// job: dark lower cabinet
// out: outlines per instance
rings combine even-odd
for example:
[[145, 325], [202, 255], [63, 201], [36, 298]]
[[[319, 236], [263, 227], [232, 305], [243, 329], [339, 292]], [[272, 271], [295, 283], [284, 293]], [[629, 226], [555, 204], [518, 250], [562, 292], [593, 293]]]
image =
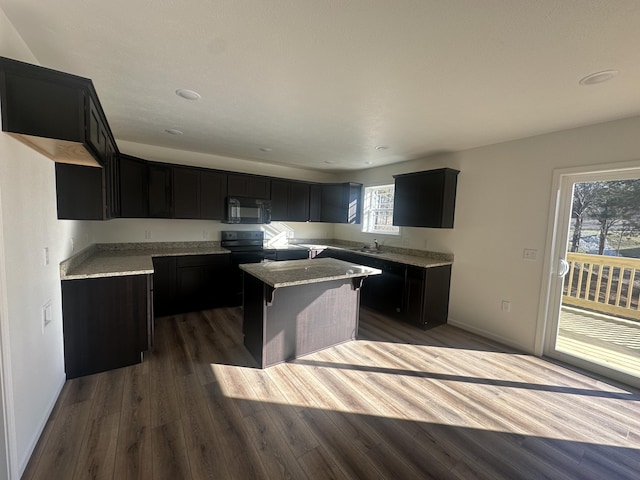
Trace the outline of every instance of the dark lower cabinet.
[[153, 262], [154, 272], [153, 276], [154, 280], [154, 316], [161, 317], [179, 313], [180, 308], [176, 301], [176, 256], [168, 256], [166, 257], [157, 257], [153, 258]]
[[176, 303], [182, 312], [195, 311], [224, 306], [228, 300], [228, 289], [231, 267], [229, 255], [197, 255], [176, 257]]
[[214, 254], [212, 255], [193, 255], [158, 257], [153, 258], [154, 272], [154, 306], [155, 316], [159, 317], [225, 306], [229, 305], [231, 294], [231, 286], [233, 276], [229, 254]]
[[375, 310], [424, 329], [447, 323], [448, 314], [451, 265], [425, 268], [409, 265], [338, 249], [326, 249], [316, 254], [316, 258], [332, 257], [345, 261], [381, 269], [383, 273], [379, 275], [367, 277], [364, 281], [361, 290], [361, 305]]
[[149, 349], [152, 341], [153, 323], [152, 280], [151, 275], [105, 277], [62, 281], [62, 294], [65, 370], [68, 379], [75, 378], [142, 362], [142, 352]]
[[425, 329], [446, 323], [448, 315], [450, 283], [451, 265], [426, 268], [407, 266], [407, 279], [405, 289], [405, 306], [403, 310], [403, 319], [410, 323]]

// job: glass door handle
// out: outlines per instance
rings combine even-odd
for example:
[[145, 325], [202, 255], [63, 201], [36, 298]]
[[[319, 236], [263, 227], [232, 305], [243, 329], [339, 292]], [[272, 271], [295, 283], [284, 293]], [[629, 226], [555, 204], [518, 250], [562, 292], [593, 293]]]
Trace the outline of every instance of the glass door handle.
[[568, 262], [564, 259], [560, 259], [559, 262], [559, 268], [557, 274], [561, 278], [565, 276], [569, 271], [570, 270], [570, 266]]

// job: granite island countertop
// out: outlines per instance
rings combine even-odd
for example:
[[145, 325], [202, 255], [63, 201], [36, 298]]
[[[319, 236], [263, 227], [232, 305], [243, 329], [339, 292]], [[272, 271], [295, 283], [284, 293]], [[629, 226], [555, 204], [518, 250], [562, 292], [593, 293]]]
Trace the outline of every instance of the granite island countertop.
[[319, 258], [307, 260], [294, 260], [274, 262], [268, 262], [239, 265], [240, 269], [252, 275], [273, 288], [278, 288], [352, 278], [381, 274], [382, 270], [351, 263], [331, 258]]
[[229, 250], [220, 247], [219, 242], [157, 242], [155, 243], [145, 243], [101, 244], [93, 245], [64, 261], [60, 265], [60, 274], [61, 280], [67, 280], [121, 276], [150, 274], [154, 273], [152, 257], [173, 256], [223, 254], [230, 254]]

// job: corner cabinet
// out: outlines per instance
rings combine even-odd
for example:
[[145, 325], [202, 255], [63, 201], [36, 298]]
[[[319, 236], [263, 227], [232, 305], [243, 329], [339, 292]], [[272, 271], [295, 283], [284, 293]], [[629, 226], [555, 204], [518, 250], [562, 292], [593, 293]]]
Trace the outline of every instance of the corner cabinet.
[[454, 220], [457, 179], [459, 171], [447, 168], [399, 175], [394, 176], [395, 182], [395, 190], [393, 220], [393, 224], [397, 226], [404, 226], [438, 228], [453, 228]]
[[92, 165], [105, 165], [106, 143], [114, 143], [98, 101], [91, 80], [42, 67], [6, 58], [0, 56], [0, 95], [2, 103], [2, 130], [57, 162]]
[[128, 276], [104, 277], [62, 281], [62, 297], [65, 370], [68, 379], [131, 365], [142, 362], [142, 353], [151, 347], [153, 339], [153, 287], [151, 275], [133, 275]]
[[[60, 164], [70, 165], [66, 169], [56, 169], [58, 205], [58, 218], [85, 220], [99, 220], [117, 217], [120, 213], [118, 149], [92, 83], [89, 79], [6, 58], [0, 56], [0, 100], [2, 104], [2, 130], [42, 154]], [[81, 206], [66, 207], [77, 202], [87, 202], [93, 204], [86, 214]], [[75, 182], [80, 178], [89, 183], [80, 188], [81, 196]], [[100, 175], [96, 171], [89, 173], [84, 167], [92, 167], [103, 171]], [[101, 202], [100, 213], [96, 213], [94, 206], [95, 201]]]

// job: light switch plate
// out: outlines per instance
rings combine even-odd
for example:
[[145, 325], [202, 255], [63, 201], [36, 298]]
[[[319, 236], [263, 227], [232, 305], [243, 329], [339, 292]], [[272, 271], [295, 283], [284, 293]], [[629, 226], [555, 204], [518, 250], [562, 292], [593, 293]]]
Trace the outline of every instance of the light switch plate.
[[524, 259], [533, 261], [537, 260], [537, 250], [533, 249], [524, 249], [523, 252], [523, 257]]

